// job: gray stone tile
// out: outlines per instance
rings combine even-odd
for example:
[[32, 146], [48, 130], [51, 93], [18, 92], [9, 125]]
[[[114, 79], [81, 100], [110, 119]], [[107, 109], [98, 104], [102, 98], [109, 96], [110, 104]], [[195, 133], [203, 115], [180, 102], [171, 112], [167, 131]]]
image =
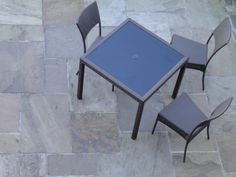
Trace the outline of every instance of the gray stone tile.
[[18, 132], [19, 130], [20, 111], [20, 95], [16, 94], [1, 94], [0, 97], [0, 123], [1, 121], [0, 128], [0, 132]]
[[233, 174], [228, 173], [227, 172], [226, 177], [236, 177], [236, 173], [231, 173]]
[[185, 3], [186, 11], [186, 15], [187, 21], [190, 26], [190, 27], [195, 28], [214, 29], [226, 15], [224, 12], [223, 8], [220, 4], [219, 2], [213, 0], [207, 1], [201, 0], [201, 3], [198, 2], [200, 1], [196, 1], [186, 0]]
[[83, 45], [81, 36], [79, 31], [75, 24], [72, 26], [63, 26], [65, 27], [59, 26], [61, 27], [55, 26], [49, 26], [45, 28], [45, 32], [46, 50], [46, 57], [49, 58], [79, 58], [83, 53]]
[[19, 155], [15, 155], [13, 154], [11, 155], [4, 154], [0, 155], [0, 176], [3, 177], [20, 177], [20, 159]]
[[107, 81], [91, 70], [89, 68], [85, 67], [84, 87], [83, 90], [83, 99], [78, 101], [77, 96], [77, 92], [78, 76], [76, 76], [76, 72], [78, 71], [79, 64], [79, 60], [69, 60], [68, 65], [69, 81], [70, 99], [71, 109], [72, 111], [77, 113], [94, 112], [108, 112], [115, 113], [116, 111], [116, 96], [114, 92], [112, 92], [112, 85]]
[[213, 133], [216, 135], [216, 139], [218, 144], [220, 156], [223, 164], [224, 170], [227, 172], [231, 172], [236, 173], [236, 153], [235, 155], [236, 147], [236, 124], [235, 113], [233, 114], [226, 114], [224, 115], [220, 118], [214, 121], [211, 125]]
[[42, 177], [46, 176], [47, 172], [47, 166], [46, 161], [47, 163], [46, 155], [44, 154], [22, 154], [20, 157], [20, 177]]
[[[210, 108], [211, 110], [215, 109], [215, 107], [226, 99], [230, 96], [231, 96], [235, 97], [236, 89], [235, 90], [236, 81], [236, 77], [231, 77], [233, 76], [227, 77], [217, 77], [213, 76], [215, 77], [207, 77], [205, 81], [205, 86], [208, 99]], [[236, 103], [234, 99], [231, 105], [231, 106], [227, 112], [235, 111], [236, 109]]]
[[127, 15], [128, 17], [133, 19], [139, 23], [143, 26], [159, 36], [160, 37], [167, 41], [170, 41], [171, 38], [169, 28], [168, 20], [168, 16], [164, 13], [150, 13], [144, 12], [140, 13], [134, 12], [127, 12]]
[[42, 91], [43, 77], [43, 63], [44, 47], [42, 42], [21, 43], [1, 42], [0, 45], [0, 54], [1, 58], [0, 60], [2, 64], [0, 68], [0, 71], [2, 75], [0, 80], [1, 84], [0, 90], [3, 92], [25, 92], [36, 93]]
[[15, 153], [19, 152], [19, 136], [20, 138], [19, 134], [2, 134], [1, 132], [0, 137], [0, 153]]
[[18, 42], [18, 41], [22, 42], [35, 41], [44, 41], [43, 27], [40, 25], [0, 25], [0, 32], [1, 36], [0, 37], [0, 41], [14, 41]]
[[[119, 123], [119, 127], [121, 131], [127, 131], [131, 132], [133, 129], [134, 124], [138, 107], [138, 103], [133, 99], [123, 92], [118, 90], [116, 90], [117, 99], [118, 119]], [[140, 125], [140, 131], [144, 131], [151, 132], [157, 115], [158, 113], [162, 108], [162, 99], [160, 95], [156, 94], [154, 94], [145, 104], [143, 112], [142, 119]], [[160, 124], [157, 128], [156, 131], [165, 131], [165, 130], [164, 126]]]
[[118, 129], [117, 127], [116, 114], [112, 113], [85, 113], [83, 114], [76, 114], [71, 121], [71, 128], [72, 144], [73, 152], [86, 153], [93, 153], [97, 152], [110, 153], [119, 151], [120, 145], [120, 139]]
[[76, 22], [81, 12], [84, 8], [84, 5], [83, 0], [43, 0], [43, 15], [44, 25], [74, 25]]
[[12, 0], [1, 0], [0, 4], [1, 8], [0, 20], [0, 24], [24, 24], [37, 25], [41, 25], [42, 23], [42, 2], [41, 0], [29, 1], [24, 1], [16, 0], [18, 1]]
[[217, 153], [191, 153], [193, 154], [188, 154], [186, 157], [186, 162], [184, 163], [182, 162], [183, 158], [183, 155], [181, 154], [173, 154], [173, 163], [175, 167], [176, 171], [176, 177], [224, 177], [223, 173], [222, 173], [220, 164], [219, 159]]
[[93, 154], [82, 154], [76, 155], [72, 154], [74, 155], [49, 155], [48, 158], [48, 171], [49, 175], [55, 176], [59, 175], [63, 176], [72, 175], [96, 175], [97, 171], [97, 155]]
[[71, 152], [72, 150], [70, 137], [70, 133], [69, 122], [70, 118], [68, 102], [68, 97], [63, 95], [24, 95], [22, 102], [21, 128], [21, 135], [20, 144], [21, 152], [29, 153], [30, 152], [50, 152], [54, 153], [65, 152]]
[[62, 93], [68, 93], [68, 89], [67, 74], [67, 65], [65, 60], [57, 59], [46, 59], [45, 62], [45, 86], [44, 91], [47, 93], [53, 94]]
[[[118, 25], [126, 19], [125, 10], [125, 0], [112, 0], [114, 1], [106, 0], [97, 0], [99, 10], [102, 26], [116, 26]], [[86, 6], [93, 2], [93, 0], [84, 0]]]
[[208, 66], [207, 70], [207, 74], [213, 76], [235, 76], [236, 74], [235, 68], [234, 67], [236, 63], [235, 58], [236, 52], [235, 48], [236, 48], [232, 40], [231, 41], [227, 46], [226, 46], [219, 51], [214, 57]]
[[126, 177], [150, 177], [157, 176], [174, 177], [174, 171], [173, 166], [171, 160], [166, 134], [156, 134], [152, 136], [151, 134], [141, 133], [135, 141], [130, 138], [132, 134], [122, 134], [122, 140], [121, 149], [120, 153], [112, 154], [101, 155], [100, 159], [98, 162], [98, 175], [104, 177], [121, 177], [119, 176]]
[[166, 12], [172, 12], [176, 10], [180, 9], [184, 7], [184, 0], [170, 0], [168, 1], [164, 0], [160, 0], [158, 3], [154, 0], [147, 0], [149, 1], [141, 0], [137, 1], [133, 0], [126, 0], [126, 5], [127, 11], [145, 12], [159, 12], [157, 11]]

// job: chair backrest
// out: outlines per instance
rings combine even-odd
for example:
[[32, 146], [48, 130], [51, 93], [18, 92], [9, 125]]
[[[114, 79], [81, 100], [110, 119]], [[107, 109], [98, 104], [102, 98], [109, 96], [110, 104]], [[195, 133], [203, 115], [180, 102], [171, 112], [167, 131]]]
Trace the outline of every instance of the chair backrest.
[[215, 41], [215, 46], [212, 54], [209, 58], [209, 60], [222, 48], [229, 43], [231, 35], [231, 26], [229, 17], [226, 17], [216, 28], [212, 33], [207, 42], [207, 44], [208, 44], [211, 38], [214, 37]]
[[234, 97], [230, 97], [217, 106], [211, 114], [210, 116], [210, 120], [213, 120], [219, 117], [228, 109], [232, 102], [233, 98]]
[[99, 36], [101, 36], [101, 22], [98, 7], [96, 1], [95, 1], [84, 9], [80, 15], [76, 24], [79, 29], [80, 32], [83, 40], [84, 46], [84, 52], [86, 52], [86, 45], [85, 40], [88, 34], [95, 25], [99, 24]]

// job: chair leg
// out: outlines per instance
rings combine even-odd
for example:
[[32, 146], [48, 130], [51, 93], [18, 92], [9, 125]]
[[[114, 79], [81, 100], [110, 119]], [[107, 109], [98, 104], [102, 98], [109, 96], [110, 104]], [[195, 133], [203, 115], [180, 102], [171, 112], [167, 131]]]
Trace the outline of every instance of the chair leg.
[[187, 148], [189, 143], [187, 140], [184, 151], [183, 163], [185, 163], [186, 157]]
[[210, 139], [209, 130], [210, 124], [208, 124], [207, 129], [207, 139], [209, 140]]
[[205, 71], [203, 71], [202, 80], [202, 90], [206, 89], [205, 88], [204, 79], [205, 81]]
[[158, 120], [158, 115], [157, 117], [152, 131], [152, 134], [154, 134]]
[[114, 92], [114, 84], [112, 84], [112, 92]]

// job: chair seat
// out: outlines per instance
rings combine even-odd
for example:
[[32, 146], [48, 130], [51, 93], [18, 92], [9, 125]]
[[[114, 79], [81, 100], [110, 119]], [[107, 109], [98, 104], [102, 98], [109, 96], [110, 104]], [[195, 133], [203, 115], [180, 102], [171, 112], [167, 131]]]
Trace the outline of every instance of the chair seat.
[[180, 134], [181, 134], [185, 139], [199, 123], [208, 119], [205, 114], [201, 111], [189, 97], [186, 93], [182, 93], [181, 95], [163, 109], [159, 114], [159, 120], [164, 123], [165, 123]]
[[208, 51], [207, 45], [191, 40], [178, 35], [173, 35], [171, 45], [180, 52], [184, 55], [189, 58], [188, 63], [193, 64], [202, 65], [206, 65], [207, 59], [207, 49]]
[[104, 37], [100, 36], [98, 36], [93, 42], [90, 47], [89, 47], [87, 51], [89, 51], [95, 48]]

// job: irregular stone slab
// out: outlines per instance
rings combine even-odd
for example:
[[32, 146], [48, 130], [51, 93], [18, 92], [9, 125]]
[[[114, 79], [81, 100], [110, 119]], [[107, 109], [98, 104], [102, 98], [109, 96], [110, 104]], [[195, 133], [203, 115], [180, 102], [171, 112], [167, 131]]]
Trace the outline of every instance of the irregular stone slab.
[[78, 29], [74, 24], [73, 26], [57, 27], [53, 26], [45, 28], [45, 32], [46, 50], [46, 57], [49, 58], [79, 58], [83, 53], [83, 46], [82, 39], [80, 33]]
[[22, 154], [20, 157], [20, 177], [42, 177], [47, 175], [47, 159], [45, 154]]
[[44, 41], [43, 27], [40, 25], [0, 25], [0, 32], [1, 36], [0, 37], [0, 41], [14, 41], [19, 42], [38, 41]]
[[72, 154], [74, 155], [49, 155], [48, 158], [48, 171], [49, 175], [54, 176], [75, 175], [96, 175], [97, 171], [97, 155], [93, 154], [82, 154], [78, 155]]
[[2, 42], [0, 45], [0, 52], [1, 60], [0, 58], [1, 64], [0, 71], [1, 75], [0, 80], [0, 92], [27, 92], [34, 93], [42, 91], [43, 77], [43, 62], [44, 48], [43, 43], [39, 42], [26, 43], [22, 43]]
[[82, 0], [43, 0], [43, 13], [44, 25], [74, 25], [76, 22], [81, 12], [84, 8], [84, 4]]
[[116, 96], [114, 92], [112, 92], [112, 85], [93, 71], [86, 67], [85, 68], [84, 84], [83, 93], [83, 99], [78, 101], [77, 96], [77, 91], [78, 77], [76, 74], [78, 70], [79, 65], [79, 61], [77, 60], [69, 60], [68, 64], [69, 80], [70, 97], [71, 105], [71, 110], [76, 113], [95, 112], [102, 112], [107, 113], [105, 112], [115, 113], [116, 111]]
[[168, 22], [168, 16], [164, 13], [147, 13], [143, 12], [139, 13], [135, 12], [127, 12], [127, 16], [133, 19], [152, 32], [156, 34], [160, 37], [167, 41], [170, 41], [171, 39]]
[[30, 152], [45, 152], [49, 153], [70, 152], [72, 151], [70, 136], [70, 132], [69, 123], [70, 118], [68, 102], [68, 97], [63, 95], [24, 95], [22, 102], [21, 130], [21, 140], [20, 142], [21, 152], [29, 153]]
[[0, 153], [15, 153], [19, 152], [19, 136], [20, 138], [19, 134], [2, 134], [1, 132], [0, 137]]
[[235, 155], [236, 147], [236, 120], [235, 118], [236, 114], [234, 113], [232, 114], [226, 114], [221, 117], [213, 122], [212, 122], [211, 126], [214, 134], [215, 134], [219, 149], [220, 155], [223, 165], [225, 171], [229, 173], [236, 173], [236, 165], [235, 167], [236, 161], [236, 153]]
[[72, 144], [73, 152], [86, 153], [92, 153], [99, 152], [108, 153], [115, 152], [119, 151], [120, 145], [120, 140], [116, 119], [116, 114], [112, 113], [86, 113], [82, 114], [76, 114], [74, 118], [71, 121], [71, 128]]
[[62, 93], [68, 93], [68, 89], [67, 74], [67, 68], [66, 61], [61, 59], [46, 59], [45, 62], [45, 86], [44, 91], [47, 93], [53, 94]]
[[0, 157], [0, 176], [3, 177], [20, 177], [20, 159], [19, 155], [11, 155], [1, 154]]
[[42, 1], [40, 0], [36, 0], [32, 1], [28, 0], [20, 1], [22, 0], [1, 0], [0, 4], [1, 8], [0, 20], [0, 24], [18, 24], [37, 25], [42, 25]]
[[[114, 1], [106, 0], [99, 0], [97, 1], [100, 15], [102, 26], [116, 26], [123, 22], [126, 18], [125, 9], [125, 1], [123, 0], [112, 0]], [[93, 2], [93, 0], [84, 0], [85, 4], [85, 6], [87, 6]]]
[[157, 176], [174, 177], [174, 169], [171, 160], [166, 134], [157, 134], [153, 135], [142, 133], [140, 133], [138, 137], [135, 141], [130, 138], [132, 134], [123, 134], [122, 137], [121, 152], [114, 154], [102, 154], [98, 163], [98, 172], [99, 176], [106, 177], [131, 177], [135, 176], [142, 177], [142, 176], [149, 177]]
[[191, 28], [195, 28], [214, 29], [226, 15], [226, 14], [223, 9], [223, 7], [219, 2], [211, 0], [212, 1], [201, 1], [201, 3], [200, 3], [196, 1], [191, 1], [187, 0], [185, 4], [186, 10], [186, 15], [187, 21]]
[[158, 3], [154, 0], [147, 0], [149, 1], [141, 0], [137, 1], [133, 0], [127, 0], [126, 5], [127, 11], [145, 12], [161, 12], [159, 11], [164, 12], [171, 12], [181, 8], [184, 7], [184, 1], [182, 0], [168, 0], [170, 1], [162, 0], [158, 1]]
[[[132, 133], [135, 120], [138, 107], [138, 103], [132, 98], [128, 96], [128, 95], [121, 91], [116, 89], [117, 101], [118, 117], [119, 123], [119, 127], [121, 131], [128, 131]], [[162, 99], [160, 95], [158, 94], [154, 94], [145, 104], [141, 121], [139, 131], [144, 131], [151, 132], [158, 113], [163, 107], [162, 103]], [[156, 127], [156, 131], [165, 131], [164, 125], [160, 124]]]
[[224, 177], [223, 173], [222, 173], [219, 159], [217, 153], [190, 153], [192, 154], [187, 154], [185, 163], [183, 163], [183, 154], [173, 154], [173, 163], [175, 167], [176, 171], [176, 177], [194, 177], [198, 176], [212, 177]]
[[[236, 77], [214, 77], [210, 76], [212, 77], [207, 77], [205, 81], [206, 87], [205, 85], [207, 95], [208, 97], [209, 105], [211, 110], [215, 109], [216, 106], [225, 100], [229, 97], [232, 96], [235, 98], [236, 98], [236, 87], [235, 89], [236, 81]], [[227, 112], [235, 111], [236, 109], [236, 101], [234, 98], [229, 109]]]
[[18, 132], [19, 130], [20, 111], [20, 95], [16, 94], [1, 94], [0, 97], [0, 132]]

